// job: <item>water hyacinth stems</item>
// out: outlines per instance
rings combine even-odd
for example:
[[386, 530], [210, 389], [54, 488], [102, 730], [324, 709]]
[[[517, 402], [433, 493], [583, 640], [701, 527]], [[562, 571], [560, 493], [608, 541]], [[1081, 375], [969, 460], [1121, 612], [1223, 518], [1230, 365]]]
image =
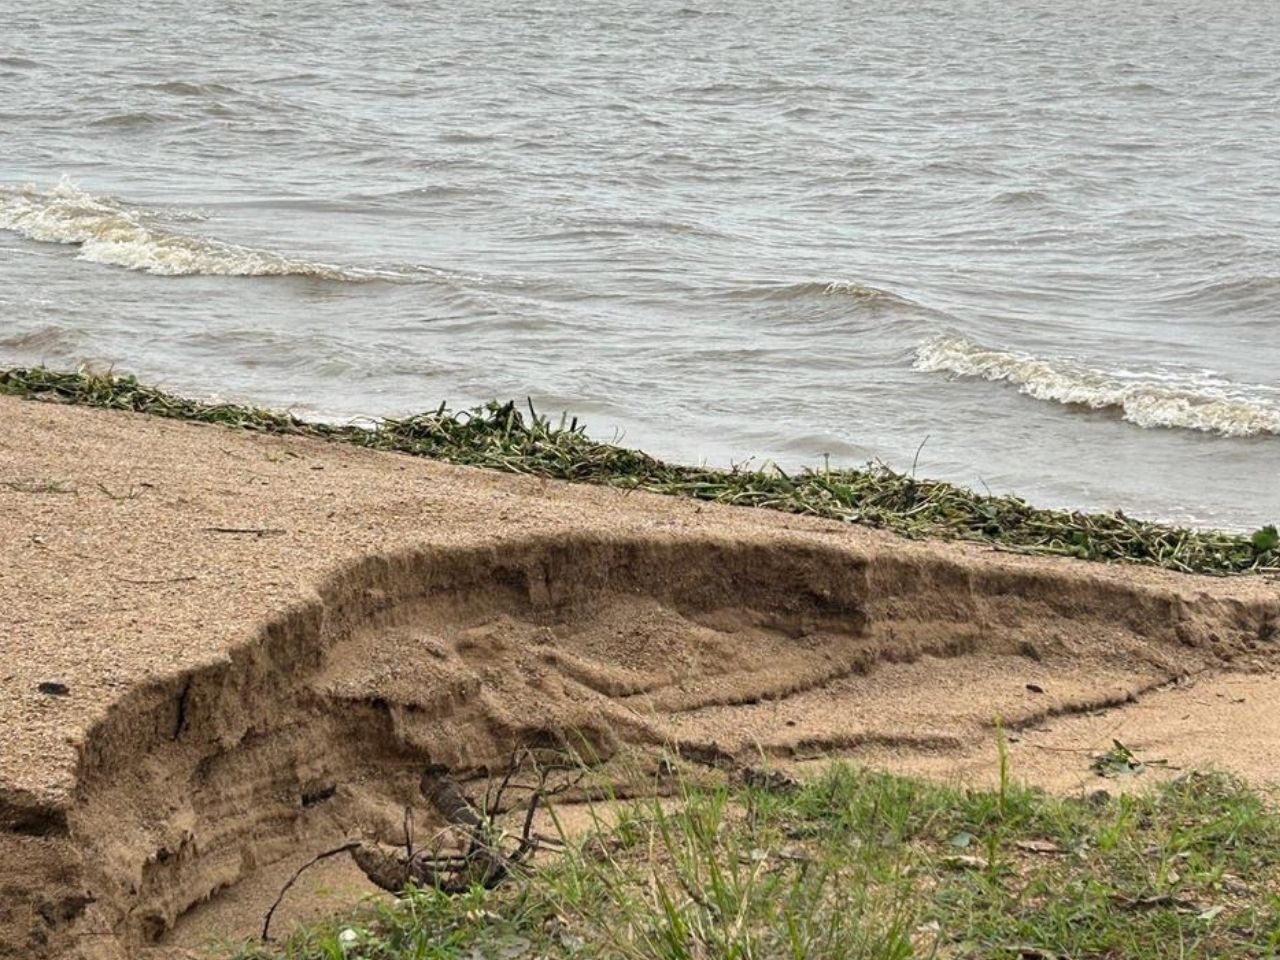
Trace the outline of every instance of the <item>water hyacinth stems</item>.
[[0, 372], [0, 392], [29, 398], [123, 410], [277, 434], [306, 436], [514, 473], [653, 492], [727, 504], [759, 507], [878, 527], [912, 538], [932, 537], [981, 541], [1009, 551], [1151, 565], [1182, 572], [1218, 575], [1280, 572], [1280, 536], [1269, 526], [1250, 536], [1186, 529], [1132, 519], [1119, 512], [1094, 514], [1035, 508], [1017, 497], [981, 495], [945, 482], [921, 480], [877, 464], [861, 469], [831, 469], [828, 465], [789, 476], [775, 466], [722, 470], [667, 464], [644, 453], [592, 440], [576, 419], [555, 423], [528, 407], [527, 414], [512, 403], [491, 402], [475, 409], [454, 412], [445, 407], [406, 418], [385, 420], [370, 427], [306, 422], [286, 413], [241, 406], [188, 400], [142, 384], [132, 376], [19, 368]]

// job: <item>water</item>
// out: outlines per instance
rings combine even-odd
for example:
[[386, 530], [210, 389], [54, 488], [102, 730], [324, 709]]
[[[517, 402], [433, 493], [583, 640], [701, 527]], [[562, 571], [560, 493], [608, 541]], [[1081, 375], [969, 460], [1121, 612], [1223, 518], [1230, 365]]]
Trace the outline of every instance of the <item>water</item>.
[[292, 408], [311, 417], [348, 418], [515, 397], [584, 417], [594, 433], [684, 461], [859, 464], [871, 459], [1038, 501], [1246, 530], [1280, 518], [1280, 166], [1280, 6], [1269, 0], [1102, 0], [1065, 9], [1059, 2], [720, 2], [369, 3], [0, 2], [0, 364], [113, 365], [182, 392]]

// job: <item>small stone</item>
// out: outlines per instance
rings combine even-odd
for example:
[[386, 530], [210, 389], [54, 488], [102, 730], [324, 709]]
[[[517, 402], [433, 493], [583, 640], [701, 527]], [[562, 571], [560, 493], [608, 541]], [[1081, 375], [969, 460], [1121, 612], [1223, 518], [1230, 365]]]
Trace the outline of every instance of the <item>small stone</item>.
[[1061, 848], [1056, 843], [1046, 840], [1033, 839], [1016, 842], [1016, 847], [1021, 850], [1032, 853], [1043, 854], [1056, 854], [1061, 852]]
[[988, 862], [985, 857], [970, 855], [951, 855], [943, 858], [942, 863], [954, 869], [973, 870], [985, 870], [988, 866]]
[[68, 696], [70, 692], [69, 688], [66, 684], [55, 681], [45, 681], [38, 684], [37, 688], [40, 693], [51, 696]]

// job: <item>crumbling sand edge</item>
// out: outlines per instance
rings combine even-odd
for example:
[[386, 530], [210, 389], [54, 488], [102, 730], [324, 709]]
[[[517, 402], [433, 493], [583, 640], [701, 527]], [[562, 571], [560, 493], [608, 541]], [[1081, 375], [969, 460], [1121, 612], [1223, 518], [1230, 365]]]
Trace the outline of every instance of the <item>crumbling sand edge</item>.
[[[506, 755], [516, 740], [582, 730], [603, 752], [619, 741], [654, 742], [673, 736], [663, 717], [821, 690], [834, 677], [922, 657], [957, 658], [997, 652], [1098, 664], [1161, 679], [1204, 670], [1265, 668], [1273, 664], [1280, 587], [1257, 580], [1222, 580], [1009, 556], [966, 546], [907, 542], [838, 525], [681, 504], [668, 500], [520, 481], [430, 464], [412, 465], [450, 503], [472, 490], [513, 492], [520, 503], [547, 505], [547, 512], [499, 531], [399, 537], [401, 544], [313, 567], [285, 602], [256, 595], [235, 620], [257, 625], [214, 657], [199, 656], [121, 691], [80, 737], [71, 792], [5, 790], [0, 840], [0, 956], [121, 957], [165, 931], [190, 905], [303, 843], [390, 818], [411, 798], [412, 771], [428, 757], [466, 771]], [[494, 616], [529, 633], [564, 620], [590, 640], [634, 622], [668, 640], [689, 633], [722, 638], [728, 668], [706, 690], [669, 684], [648, 702], [614, 704], [630, 679], [590, 646], [569, 650], [586, 666], [571, 678], [539, 656], [507, 668], [531, 649], [477, 629]], [[395, 455], [329, 450], [312, 442], [236, 437], [177, 423], [158, 427], [141, 417], [28, 406], [56, 435], [81, 422], [111, 441], [148, 431], [155, 447], [182, 440], [174, 456], [215, 443], [239, 455], [288, 448], [329, 469], [356, 461], [374, 473], [405, 469]], [[390, 650], [400, 670], [382, 675], [367, 669]], [[142, 636], [159, 647], [169, 642], [162, 622]], [[747, 661], [759, 645], [769, 649], [765, 671]], [[449, 641], [433, 653], [413, 630]], [[339, 474], [319, 484], [347, 490]], [[103, 508], [141, 510], [147, 505], [111, 503]], [[556, 641], [573, 648], [572, 628]]]
[[[586, 736], [603, 755], [621, 740], [659, 742], [661, 724], [640, 722], [601, 697], [592, 702], [567, 697], [516, 723], [511, 712], [527, 702], [476, 704], [478, 691], [428, 702], [398, 702], [371, 688], [364, 703], [346, 692], [333, 704], [313, 685], [334, 648], [352, 640], [367, 623], [441, 594], [490, 589], [495, 581], [525, 595], [506, 603], [553, 616], [613, 592], [658, 591], [677, 608], [718, 610], [734, 599], [758, 612], [777, 611], [796, 635], [825, 621], [848, 626], [873, 645], [852, 669], [872, 670], [876, 659], [961, 654], [1028, 643], [1018, 618], [1068, 617], [1086, 635], [1136, 638], [1130, 648], [1110, 646], [1105, 655], [1149, 660], [1168, 676], [1268, 654], [1261, 646], [1274, 633], [1278, 604], [1152, 586], [1117, 588], [1091, 568], [1009, 570], [1005, 564], [786, 542], [745, 546], [730, 539], [663, 537], [637, 541], [543, 537], [475, 550], [414, 552], [366, 559], [330, 575], [309, 602], [271, 616], [254, 642], [233, 650], [225, 661], [169, 676], [133, 690], [115, 702], [84, 739], [74, 803], [65, 808], [27, 808], [3, 838], [40, 877], [27, 876], [28, 910], [8, 901], [43, 937], [20, 944], [25, 956], [112, 956], [155, 939], [187, 909], [262, 862], [282, 855], [309, 833], [332, 834], [336, 821], [359, 819], [359, 799], [340, 798], [346, 809], [332, 813], [310, 798], [355, 781], [390, 806], [410, 802], [392, 776], [429, 760], [466, 771], [497, 764], [516, 742], [574, 733]], [[253, 769], [284, 803], [266, 804], [263, 787], [235, 777]], [[254, 806], [227, 805], [222, 794], [248, 786]], [[778, 697], [795, 692], [781, 676]]]

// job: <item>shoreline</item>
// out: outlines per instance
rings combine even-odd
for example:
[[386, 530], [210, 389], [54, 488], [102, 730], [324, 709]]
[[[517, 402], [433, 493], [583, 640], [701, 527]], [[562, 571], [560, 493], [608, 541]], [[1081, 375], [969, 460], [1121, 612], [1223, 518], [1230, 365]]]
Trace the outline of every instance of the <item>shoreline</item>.
[[[1205, 577], [1140, 565], [1018, 555], [978, 542], [910, 539], [860, 525], [780, 510], [750, 510], [598, 480], [669, 468], [640, 455], [510, 419], [515, 444], [492, 446], [491, 422], [467, 435], [491, 459], [517, 448], [549, 469], [578, 469], [558, 441], [592, 453], [595, 485], [460, 466], [289, 432], [217, 428], [206, 423], [0, 396], [0, 531], [6, 544], [0, 634], [4, 667], [0, 703], [0, 882], [9, 913], [0, 914], [0, 954], [110, 956], [153, 942], [211, 894], [358, 822], [386, 820], [404, 798], [406, 775], [428, 760], [464, 772], [494, 767], [516, 742], [584, 734], [601, 753], [667, 743], [802, 762], [812, 754], [857, 758], [896, 770], [953, 775], [990, 750], [993, 715], [1022, 734], [1014, 753], [1027, 775], [1068, 791], [1089, 780], [1087, 764], [1067, 777], [1037, 731], [1050, 717], [1084, 725], [1096, 712], [1139, 713], [1169, 699], [1138, 725], [1150, 733], [1188, 710], [1178, 685], [1195, 676], [1204, 691], [1275, 673], [1280, 586], [1267, 576]], [[1263, 724], [1220, 748], [1261, 769], [1275, 744]], [[771, 496], [798, 478], [746, 476]], [[1209, 749], [1186, 729], [1189, 750]]]
[[1037, 508], [1015, 495], [982, 495], [949, 483], [917, 478], [875, 463], [863, 468], [805, 468], [789, 475], [772, 463], [726, 470], [668, 464], [640, 451], [591, 440], [577, 418], [562, 414], [558, 425], [528, 404], [527, 415], [513, 400], [455, 412], [445, 406], [402, 419], [386, 419], [369, 427], [305, 421], [290, 414], [242, 405], [196, 401], [143, 385], [131, 376], [87, 372], [61, 373], [40, 368], [0, 369], [0, 395], [128, 411], [278, 435], [303, 436], [505, 472], [677, 496], [736, 506], [751, 506], [885, 529], [907, 537], [969, 540], [1024, 554], [1150, 565], [1185, 573], [1220, 575], [1251, 573], [1280, 575], [1280, 533], [1272, 522], [1247, 535], [1208, 529], [1191, 529], [1129, 517], [1120, 511], [1095, 513]]

